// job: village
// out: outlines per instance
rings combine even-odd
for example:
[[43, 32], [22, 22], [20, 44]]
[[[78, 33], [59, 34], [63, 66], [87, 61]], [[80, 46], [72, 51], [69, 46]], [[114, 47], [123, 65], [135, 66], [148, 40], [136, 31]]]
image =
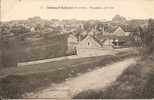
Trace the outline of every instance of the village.
[[[76, 88], [72, 94], [64, 95], [69, 93], [67, 92], [62, 92], [61, 87], [56, 87], [61, 89], [52, 91], [52, 93], [48, 92], [42, 93], [49, 98], [53, 97], [58, 98], [62, 98], [63, 94], [66, 98], [70, 98], [79, 93], [82, 86], [86, 86], [84, 90], [88, 89], [91, 84], [98, 84], [100, 79], [96, 80], [92, 80], [87, 83], [87, 82], [74, 86], [71, 85], [73, 81], [67, 80], [70, 78], [76, 79], [74, 81], [83, 81], [83, 83], [85, 79], [78, 80], [78, 77], [84, 78], [84, 74], [90, 74], [91, 71], [95, 73], [94, 75], [97, 75], [95, 68], [104, 68], [100, 70], [103, 71], [105, 66], [117, 62], [116, 68], [115, 76], [116, 76], [126, 68], [122, 66], [125, 62], [125, 61], [120, 64], [118, 62], [126, 59], [127, 64], [134, 63], [137, 53], [138, 52], [133, 48], [137, 47], [132, 40], [134, 39], [132, 36], [133, 32], [124, 30], [122, 25], [118, 25], [121, 21], [116, 20], [116, 22], [112, 21], [111, 24], [113, 23], [116, 24], [112, 30], [107, 26], [106, 22], [92, 21], [88, 21], [93, 24], [87, 24], [87, 22], [69, 21], [60, 22], [60, 21], [51, 22], [43, 20], [39, 18], [35, 17], [25, 21], [19, 21], [4, 23], [1, 27], [5, 29], [1, 31], [8, 34], [3, 34], [2, 42], [1, 55], [1, 65], [6, 68], [2, 68], [0, 74], [2, 79], [7, 77], [11, 82], [12, 80], [14, 84], [18, 84], [14, 80], [18, 79], [17, 77], [19, 76], [20, 83], [13, 88], [17, 88], [9, 91], [8, 89], [9, 95], [4, 93], [6, 96], [15, 97], [29, 98], [38, 95], [40, 99], [45, 97], [37, 93], [32, 96], [34, 90], [41, 88], [45, 88], [43, 91], [47, 91], [44, 85], [45, 84], [50, 87], [51, 84], [65, 82], [71, 82], [69, 87], [67, 87], [66, 91], [71, 91], [71, 86]], [[4, 84], [8, 88], [12, 88], [8, 85], [13, 83], [9, 82], [8, 84]], [[27, 85], [24, 84], [27, 79], [30, 80]], [[104, 75], [109, 75], [108, 68]], [[31, 88], [24, 88], [20, 85], [24, 85]], [[43, 77], [36, 80], [33, 80], [37, 77]], [[117, 77], [112, 77], [114, 78], [109, 81], [111, 82]], [[15, 90], [18, 94], [11, 93]], [[35, 83], [36, 87], [32, 88]], [[56, 92], [58, 95], [53, 96]], [[26, 78], [23, 81], [22, 77]], [[121, 71], [118, 70], [120, 66]], [[90, 76], [93, 77], [99, 77], [97, 76]], [[23, 92], [19, 91], [23, 89]], [[86, 79], [89, 78], [85, 76]], [[109, 76], [104, 76], [105, 78]], [[30, 23], [33, 22], [33, 25]]]
[[[11, 58], [17, 60], [15, 64], [16, 65], [20, 62], [26, 62], [38, 60], [48, 59], [66, 56], [76, 55], [81, 56], [85, 56], [92, 55], [90, 56], [102, 55], [110, 52], [110, 55], [113, 51], [113, 50], [125, 48], [133, 47], [137, 44], [132, 43], [134, 42], [132, 41], [136, 41], [134, 36], [134, 31], [133, 31], [135, 27], [131, 26], [128, 27], [126, 20], [125, 20], [123, 24], [120, 25], [121, 20], [117, 20], [110, 22], [89, 21], [89, 22], [71, 20], [69, 21], [66, 20], [62, 21], [49, 21], [43, 20], [38, 17], [33, 17], [35, 18], [31, 18], [26, 21], [21, 21], [5, 23], [1, 26], [8, 30], [3, 30], [4, 33], [8, 33], [3, 36], [2, 35], [3, 45], [7, 45], [11, 49], [3, 48], [2, 49], [7, 52], [5, 53], [10, 52], [8, 56], [14, 55], [16, 53], [17, 53], [16, 58]], [[13, 54], [11, 54], [12, 50], [14, 50]], [[140, 23], [144, 23], [141, 20]], [[6, 63], [6, 67], [7, 65], [9, 63]], [[16, 46], [16, 48], [13, 47]]]
[[[89, 57], [105, 55], [112, 55], [121, 51], [125, 51], [125, 52], [131, 48], [130, 39], [130, 32], [126, 32], [120, 27], [119, 27], [112, 33], [107, 33], [103, 31], [104, 32], [100, 35], [96, 37], [93, 36], [94, 32], [94, 31], [87, 33], [87, 34], [81, 41], [81, 37], [80, 36], [78, 37], [74, 36], [71, 32], [67, 34], [60, 34], [60, 36], [62, 36], [64, 35], [66, 39], [64, 39], [63, 43], [66, 43], [65, 47], [62, 48], [66, 48], [64, 52], [65, 52], [70, 55], [65, 57], [58, 57], [51, 59], [47, 59], [38, 61], [22, 62], [20, 63], [19, 61], [18, 65], [20, 66], [28, 64], [39, 63], [47, 61], [56, 61], [56, 60], [74, 57], [75, 58]], [[85, 32], [84, 34], [86, 34]]]
[[72, 35], [70, 34], [68, 38], [68, 50], [69, 50], [73, 52], [77, 55], [97, 55], [102, 53], [100, 52], [104, 53], [106, 52], [101, 52], [106, 50], [109, 49], [107, 50], [112, 50], [116, 48], [126, 48], [130, 46], [128, 43], [129, 41], [129, 32], [125, 32], [121, 27], [118, 27], [113, 33], [109, 33], [103, 32], [102, 35], [101, 35], [94, 37], [93, 36], [93, 32], [87, 33], [87, 35], [83, 40], [78, 39]]
[[[0, 96], [3, 98], [55, 98], [59, 99], [66, 98], [106, 98], [110, 97], [108, 93], [108, 89], [101, 94], [95, 94], [94, 90], [100, 88], [103, 90], [104, 87], [112, 86], [117, 78], [121, 75], [121, 77], [125, 77], [125, 70], [131, 68], [130, 65], [134, 65], [138, 59], [139, 54], [139, 50], [142, 46], [142, 37], [140, 37], [140, 34], [144, 34], [136, 26], [140, 25], [143, 27], [149, 25], [150, 21], [138, 20], [133, 20], [129, 21], [125, 20], [122, 16], [116, 15], [112, 21], [105, 22], [90, 20], [92, 21], [83, 21], [71, 20], [63, 21], [53, 20], [51, 21], [43, 20], [37, 17], [31, 18], [27, 20], [15, 21], [3, 23], [1, 26], [1, 45], [0, 52], [1, 50], [0, 62], [1, 66], [0, 77], [1, 78], [0, 85]], [[111, 98], [122, 98], [122, 97], [113, 95]], [[128, 97], [123, 97], [128, 99], [133, 94], [129, 94]], [[89, 92], [87, 93], [91, 92], [87, 96], [83, 94]], [[119, 82], [118, 84], [124, 84], [123, 82]], [[131, 72], [135, 75], [137, 72]], [[137, 71], [132, 69], [129, 71]], [[7, 89], [7, 92], [2, 90]], [[102, 95], [106, 97], [99, 97]], [[147, 86], [142, 88], [148, 88]], [[121, 89], [125, 89], [123, 88], [119, 87]]]
[[134, 0], [127, 1], [117, 0], [74, 0], [0, 0], [0, 80], [0, 99], [57, 99], [63, 100], [82, 99], [154, 99], [154, 28], [153, 7], [154, 1], [148, 0], [140, 0], [142, 1]]

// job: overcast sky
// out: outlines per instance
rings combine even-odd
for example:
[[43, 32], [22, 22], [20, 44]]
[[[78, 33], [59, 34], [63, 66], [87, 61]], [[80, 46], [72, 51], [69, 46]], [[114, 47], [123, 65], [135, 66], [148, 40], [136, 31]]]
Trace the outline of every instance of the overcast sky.
[[[110, 20], [114, 15], [118, 14], [130, 19], [131, 18], [138, 18], [142, 19], [147, 18], [154, 18], [154, 0], [20, 0], [2, 0], [2, 20], [6, 21], [20, 19], [26, 19], [30, 17], [39, 16], [42, 18], [47, 19], [53, 19], [51, 18], [58, 19], [77, 19], [81, 20], [96, 19], [105, 19]], [[105, 7], [109, 7], [106, 9], [61, 9], [46, 9], [47, 6], [53, 7], [58, 6], [67, 6], [76, 7], [74, 6], [83, 7], [98, 6], [103, 8]]]

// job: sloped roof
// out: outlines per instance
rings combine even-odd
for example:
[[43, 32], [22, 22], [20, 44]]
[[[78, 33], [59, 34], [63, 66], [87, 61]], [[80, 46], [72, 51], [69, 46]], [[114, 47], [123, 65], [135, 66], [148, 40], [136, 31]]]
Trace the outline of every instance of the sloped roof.
[[90, 35], [87, 35], [79, 44], [83, 42], [84, 41], [88, 40], [89, 39], [96, 42], [96, 44], [98, 44], [101, 48], [102, 45], [100, 41], [94, 37]]
[[120, 27], [118, 27], [113, 33], [113, 35], [120, 36], [125, 36], [125, 31]]
[[120, 27], [118, 27], [113, 33], [114, 36], [119, 36], [117, 37], [121, 36], [119, 37], [124, 36], [129, 36], [130, 34], [130, 32], [126, 32]]
[[102, 43], [103, 42], [95, 37], [91, 37], [100, 45], [103, 46]]

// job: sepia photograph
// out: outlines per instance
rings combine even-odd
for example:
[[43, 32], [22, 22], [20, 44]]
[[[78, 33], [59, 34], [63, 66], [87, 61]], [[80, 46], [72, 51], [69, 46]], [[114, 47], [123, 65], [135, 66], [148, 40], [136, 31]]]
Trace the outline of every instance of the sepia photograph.
[[154, 99], [154, 0], [0, 0], [0, 99], [49, 99], [53, 100], [90, 99]]

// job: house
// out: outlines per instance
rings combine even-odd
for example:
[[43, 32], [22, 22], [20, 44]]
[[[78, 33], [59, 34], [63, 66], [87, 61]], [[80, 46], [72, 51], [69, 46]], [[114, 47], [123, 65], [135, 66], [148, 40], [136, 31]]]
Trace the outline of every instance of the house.
[[110, 49], [108, 48], [113, 49], [115, 47], [124, 47], [129, 45], [130, 36], [129, 38], [130, 32], [126, 32], [120, 27], [118, 27], [113, 33], [103, 32], [103, 34], [101, 34], [97, 36], [96, 35], [97, 40], [99, 40], [103, 48]]
[[108, 34], [104, 33], [106, 34], [96, 36], [95, 38], [99, 41], [100, 44], [101, 42], [102, 48], [107, 49], [114, 49], [112, 48], [113, 46], [113, 42], [112, 44], [113, 40], [112, 36], [113, 37], [111, 34], [112, 33], [106, 33]]
[[79, 41], [78, 45], [76, 46], [77, 54], [78, 55], [99, 55], [97, 54], [104, 52], [102, 51], [107, 50], [111, 51], [114, 47], [125, 47], [129, 40], [130, 40], [129, 37], [130, 32], [126, 32], [120, 27], [118, 27], [113, 33], [109, 33], [105, 32], [102, 34], [97, 36], [93, 36], [93, 33], [92, 32], [88, 33], [88, 34], [83, 40]]
[[102, 51], [102, 45], [101, 44], [97, 39], [90, 35], [87, 35], [82, 41], [81, 40], [77, 46], [77, 55], [83, 55], [81, 56], [86, 55], [96, 55], [100, 52]]
[[120, 27], [119, 27], [113, 32], [112, 36], [113, 34], [112, 40], [113, 38], [113, 42], [111, 43], [113, 43], [115, 47], [122, 46], [126, 46], [124, 45], [128, 42], [129, 38], [130, 32], [126, 32]]

